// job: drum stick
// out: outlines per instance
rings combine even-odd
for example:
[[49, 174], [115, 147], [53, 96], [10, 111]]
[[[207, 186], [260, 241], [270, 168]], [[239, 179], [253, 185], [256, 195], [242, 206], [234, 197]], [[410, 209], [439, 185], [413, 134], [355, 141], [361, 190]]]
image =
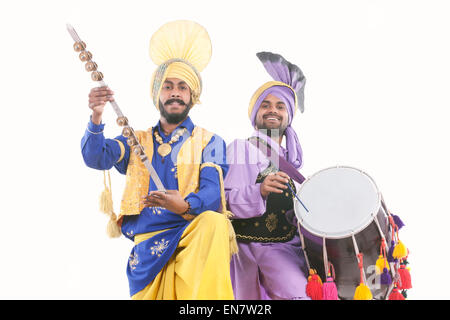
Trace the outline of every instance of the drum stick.
[[307, 212], [309, 213], [309, 211], [301, 200], [293, 190], [289, 184], [289, 182], [287, 185], [290, 190], [290, 191], [300, 203], [306, 211]]

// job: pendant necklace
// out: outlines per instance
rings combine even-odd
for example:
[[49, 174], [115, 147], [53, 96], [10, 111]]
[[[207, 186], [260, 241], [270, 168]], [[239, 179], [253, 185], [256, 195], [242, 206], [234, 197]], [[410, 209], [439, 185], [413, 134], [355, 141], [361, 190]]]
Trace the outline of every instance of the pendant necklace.
[[172, 149], [171, 145], [179, 140], [180, 137], [186, 132], [186, 128], [182, 128], [177, 130], [168, 143], [164, 143], [162, 139], [157, 130], [154, 131], [155, 138], [156, 140], [160, 145], [157, 149], [158, 155], [159, 153], [162, 157], [164, 162], [164, 157], [168, 155], [172, 150]]

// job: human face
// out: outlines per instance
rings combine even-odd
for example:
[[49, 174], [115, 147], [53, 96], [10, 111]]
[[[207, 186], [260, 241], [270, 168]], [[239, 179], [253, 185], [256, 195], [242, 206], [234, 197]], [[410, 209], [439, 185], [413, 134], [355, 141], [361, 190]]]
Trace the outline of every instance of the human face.
[[288, 125], [288, 112], [286, 107], [283, 101], [277, 97], [271, 94], [269, 94], [262, 102], [257, 112], [256, 117], [256, 125], [257, 129], [267, 129], [269, 130], [278, 129], [282, 134]]
[[191, 100], [191, 92], [189, 86], [182, 80], [175, 78], [167, 78], [163, 84], [160, 95], [160, 112], [162, 116], [166, 119], [168, 123], [178, 123], [184, 120], [187, 116], [190, 109], [192, 105]]

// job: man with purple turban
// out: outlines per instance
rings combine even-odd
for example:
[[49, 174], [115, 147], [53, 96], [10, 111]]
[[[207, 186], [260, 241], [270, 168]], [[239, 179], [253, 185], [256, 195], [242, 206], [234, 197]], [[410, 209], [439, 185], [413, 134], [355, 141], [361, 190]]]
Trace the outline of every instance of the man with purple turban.
[[[297, 135], [291, 125], [297, 107], [303, 112], [305, 78], [300, 68], [285, 60], [282, 56], [268, 52], [259, 52], [257, 56], [273, 79], [260, 87], [252, 97], [249, 107], [249, 117], [255, 130], [252, 136], [245, 140], [235, 140], [227, 148], [227, 158], [229, 165], [229, 170], [224, 182], [228, 207], [233, 214], [233, 224], [240, 252], [231, 260], [231, 273], [235, 299], [308, 299], [305, 292], [307, 281], [307, 269], [296, 224], [293, 203], [296, 190], [305, 178], [297, 171], [302, 165], [302, 151]], [[285, 137], [285, 147], [281, 146]]]

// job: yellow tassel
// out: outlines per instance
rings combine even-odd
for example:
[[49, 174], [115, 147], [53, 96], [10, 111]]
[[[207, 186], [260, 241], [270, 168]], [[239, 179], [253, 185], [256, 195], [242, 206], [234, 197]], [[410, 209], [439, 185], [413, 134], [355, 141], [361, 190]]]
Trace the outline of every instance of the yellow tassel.
[[106, 181], [106, 175], [104, 170], [104, 184], [105, 188], [100, 197], [100, 211], [108, 215], [110, 219], [107, 225], [106, 232], [109, 237], [114, 238], [118, 237], [122, 234], [120, 228], [117, 223], [117, 217], [113, 210], [113, 204], [111, 188], [111, 181], [109, 171], [108, 172], [109, 183], [109, 187], [107, 186]]
[[113, 205], [112, 194], [109, 188], [106, 187], [104, 191], [102, 193], [100, 197], [100, 211], [104, 213], [109, 215], [113, 210]]
[[375, 269], [377, 275], [379, 275], [383, 273], [383, 269], [386, 267], [388, 271], [389, 269], [389, 265], [386, 260], [382, 255], [379, 255], [379, 257], [376, 262]]
[[238, 248], [236, 236], [235, 232], [230, 219], [226, 219], [228, 220], [229, 228], [229, 236], [230, 250], [230, 254], [231, 256], [238, 253], [239, 249]]
[[116, 238], [121, 236], [121, 230], [117, 222], [117, 216], [112, 212], [110, 219], [107, 225], [107, 235], [111, 238]]
[[406, 257], [407, 257], [408, 253], [406, 246], [399, 240], [393, 251], [393, 257], [396, 259], [402, 259]]
[[359, 283], [361, 284], [356, 288], [354, 296], [354, 300], [372, 300], [373, 298], [372, 294], [368, 286], [363, 283]]

